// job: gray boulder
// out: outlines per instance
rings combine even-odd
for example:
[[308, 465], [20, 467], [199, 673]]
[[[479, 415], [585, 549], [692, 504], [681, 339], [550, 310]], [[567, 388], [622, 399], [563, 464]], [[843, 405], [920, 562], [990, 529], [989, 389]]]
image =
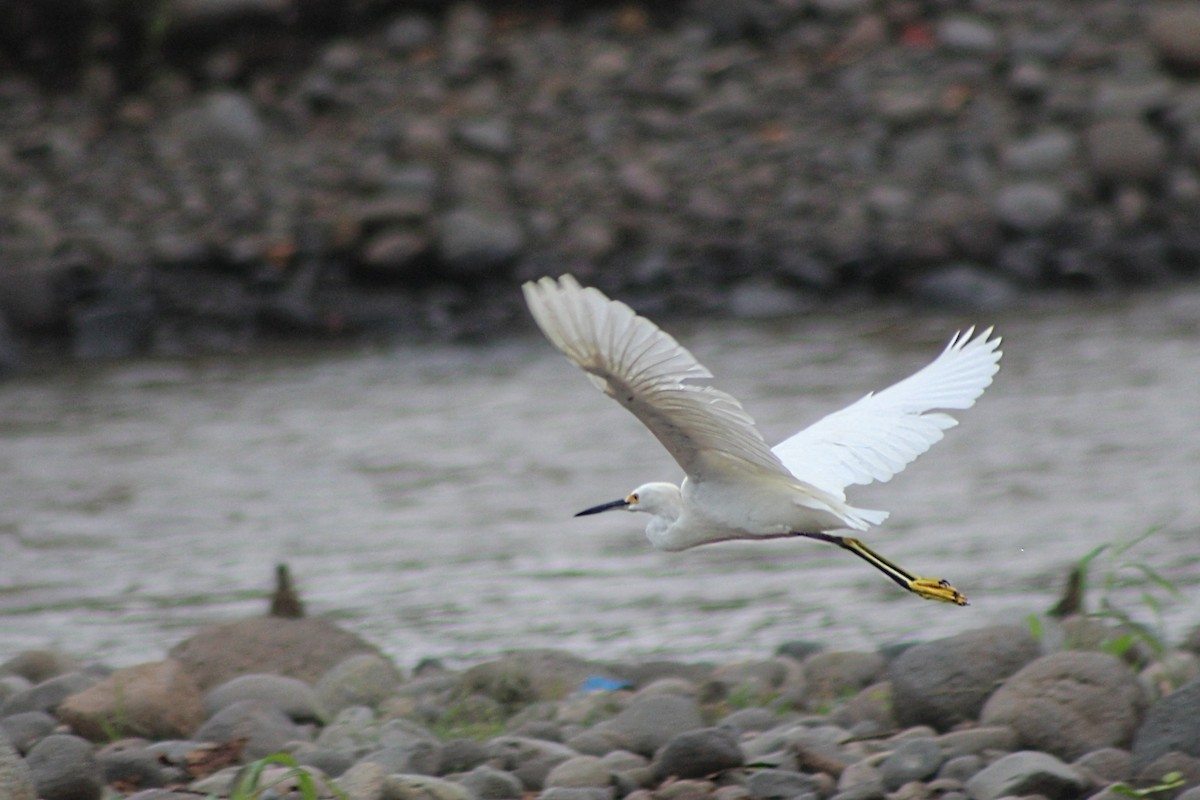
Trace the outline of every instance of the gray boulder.
[[900, 725], [909, 726], [927, 724], [939, 730], [947, 730], [961, 722], [975, 720], [997, 684], [1037, 657], [1039, 649], [1038, 644], [1026, 629], [1014, 626], [994, 626], [970, 631], [940, 640], [914, 645], [893, 660], [889, 670], [894, 713]]
[[880, 765], [880, 774], [885, 788], [889, 791], [895, 791], [905, 784], [914, 781], [923, 781], [933, 776], [943, 762], [943, 753], [937, 742], [932, 738], [915, 738], [901, 742], [892, 753], [887, 756]]
[[625, 749], [651, 757], [662, 746], [681, 733], [700, 728], [704, 726], [699, 704], [692, 698], [678, 695], [664, 694], [640, 696], [635, 699], [615, 717], [601, 724], [604, 730], [612, 731], [620, 735], [625, 744]]
[[1145, 701], [1135, 674], [1119, 659], [1105, 653], [1065, 651], [1043, 657], [1029, 664], [1009, 679], [986, 703], [980, 720], [986, 725], [1007, 725], [1017, 732], [1021, 745], [1068, 759], [1074, 759], [1102, 747], [1127, 745], [1135, 732]]
[[387, 698], [393, 695], [402, 682], [403, 676], [390, 660], [380, 655], [371, 653], [359, 653], [344, 659], [322, 676], [315, 686], [321, 706], [329, 712], [335, 714], [345, 708], [356, 706], [374, 707]]

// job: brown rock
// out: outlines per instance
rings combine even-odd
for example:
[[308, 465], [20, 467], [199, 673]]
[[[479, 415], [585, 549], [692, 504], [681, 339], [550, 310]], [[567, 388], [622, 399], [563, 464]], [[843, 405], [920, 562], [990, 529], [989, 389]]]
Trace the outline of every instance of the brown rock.
[[1145, 698], [1133, 672], [1116, 657], [1104, 653], [1065, 651], [1048, 655], [1031, 662], [1015, 674], [989, 698], [982, 711], [981, 722], [985, 725], [1007, 725], [1017, 732], [1021, 746], [1049, 753], [1070, 760], [1104, 747], [1125, 747], [1130, 743], [1145, 706]]
[[314, 684], [324, 673], [350, 655], [366, 652], [385, 657], [380, 650], [359, 637], [325, 620], [314, 618], [289, 619], [265, 617], [257, 617], [205, 628], [171, 649], [170, 656], [182, 663], [195, 680], [202, 692], [239, 675], [265, 673], [289, 676]]
[[168, 660], [142, 664], [118, 670], [96, 684], [65, 699], [57, 709], [58, 717], [80, 735], [92, 741], [106, 741], [116, 736], [139, 736], [149, 738], [186, 738], [203, 722], [204, 716], [201, 693], [195, 682], [179, 662]]
[[1113, 119], [1094, 123], [1085, 133], [1089, 166], [1097, 177], [1103, 180], [1124, 181], [1146, 181], [1159, 177], [1166, 166], [1168, 153], [1166, 143], [1159, 134], [1141, 119]]
[[1147, 28], [1148, 37], [1164, 61], [1184, 70], [1193, 71], [1200, 70], [1200, 9], [1194, 3], [1179, 2], [1163, 4], [1152, 13]]

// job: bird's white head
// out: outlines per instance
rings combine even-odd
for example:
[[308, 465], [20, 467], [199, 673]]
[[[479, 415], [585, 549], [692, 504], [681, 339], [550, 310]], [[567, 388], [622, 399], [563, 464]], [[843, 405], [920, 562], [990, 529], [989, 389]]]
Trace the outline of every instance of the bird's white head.
[[579, 512], [574, 516], [584, 516], [621, 508], [631, 511], [649, 513], [658, 517], [663, 517], [672, 522], [679, 517], [681, 503], [679, 486], [663, 482], [651, 482], [638, 487], [624, 498], [595, 506]]
[[653, 515], [646, 528], [646, 535], [654, 547], [661, 549], [675, 549], [668, 531], [678, 519], [682, 510], [682, 502], [680, 488], [674, 484], [662, 482], [651, 482], [638, 487], [624, 498], [598, 505], [577, 513], [575, 516], [584, 516], [620, 508], [636, 512], [643, 512]]

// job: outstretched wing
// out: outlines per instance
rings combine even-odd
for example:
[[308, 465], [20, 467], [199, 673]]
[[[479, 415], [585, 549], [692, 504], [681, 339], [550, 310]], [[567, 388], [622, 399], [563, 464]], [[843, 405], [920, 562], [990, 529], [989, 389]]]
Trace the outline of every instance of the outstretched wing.
[[547, 338], [574, 363], [584, 370], [595, 385], [630, 411], [649, 429], [693, 480], [728, 478], [738, 471], [766, 471], [787, 475], [783, 465], [771, 451], [753, 421], [735, 398], [710, 386], [694, 382], [712, 378], [711, 373], [669, 335], [621, 302], [611, 300], [594, 288], [582, 288], [570, 274], [555, 280], [548, 277], [524, 284], [523, 291], [533, 317]]
[[973, 338], [974, 328], [955, 335], [944, 350], [931, 364], [879, 393], [871, 393], [847, 407], [824, 418], [773, 447], [773, 452], [796, 478], [840, 497], [848, 485], [887, 481], [943, 437], [944, 431], [958, 424], [952, 416], [934, 411], [968, 409], [991, 383], [1001, 357], [1000, 338], [990, 339], [992, 327]]

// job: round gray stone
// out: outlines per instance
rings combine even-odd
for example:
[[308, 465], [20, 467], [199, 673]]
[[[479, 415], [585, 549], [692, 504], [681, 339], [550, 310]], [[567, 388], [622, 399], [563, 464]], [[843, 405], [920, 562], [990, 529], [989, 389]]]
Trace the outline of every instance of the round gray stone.
[[768, 768], [754, 771], [747, 780], [746, 787], [755, 800], [817, 800], [820, 796], [820, 785], [814, 776], [788, 770]]
[[933, 738], [914, 738], [902, 742], [884, 760], [880, 766], [880, 772], [884, 785], [888, 791], [895, 791], [905, 784], [914, 781], [923, 781], [933, 776], [941, 765], [943, 760], [942, 750]]
[[739, 767], [743, 764], [743, 753], [733, 732], [724, 728], [704, 728], [683, 733], [673, 738], [658, 754], [655, 765], [657, 774], [664, 779], [673, 776], [680, 779], [699, 778], [712, 774]]
[[612, 773], [598, 756], [582, 755], [567, 760], [555, 766], [546, 777], [544, 785], [548, 787], [606, 787], [612, 785]]
[[659, 748], [681, 733], [703, 727], [703, 719], [696, 699], [670, 694], [642, 696], [636, 698], [616, 716], [601, 725], [606, 729], [620, 734], [628, 750], [651, 757]]
[[30, 751], [25, 761], [39, 798], [43, 800], [99, 800], [103, 791], [103, 778], [101, 769], [95, 758], [92, 744], [79, 736], [55, 734], [42, 739]]
[[899, 724], [907, 726], [927, 724], [939, 730], [948, 730], [960, 722], [976, 720], [980, 711], [997, 684], [1037, 657], [1039, 646], [1027, 629], [1016, 626], [992, 626], [912, 646], [891, 662], [889, 673], [893, 695], [893, 709]]
[[305, 731], [294, 723], [284, 712], [273, 706], [254, 700], [239, 700], [227, 706], [206, 721], [194, 735], [193, 739], [223, 744], [239, 739], [246, 739], [244, 751], [247, 758], [253, 759], [265, 757], [281, 750], [286, 743], [292, 740], [303, 740], [307, 738]]
[[251, 674], [237, 677], [223, 683], [209, 691], [204, 698], [205, 716], [210, 717], [235, 702], [243, 700], [255, 700], [279, 709], [297, 722], [323, 722], [327, 718], [314, 689], [307, 683], [295, 678], [270, 674]]
[[1063, 192], [1055, 186], [1041, 182], [1025, 182], [1005, 187], [997, 193], [995, 203], [995, 213], [1004, 224], [1021, 233], [1037, 233], [1045, 230], [1060, 222], [1067, 208], [1067, 201]]

